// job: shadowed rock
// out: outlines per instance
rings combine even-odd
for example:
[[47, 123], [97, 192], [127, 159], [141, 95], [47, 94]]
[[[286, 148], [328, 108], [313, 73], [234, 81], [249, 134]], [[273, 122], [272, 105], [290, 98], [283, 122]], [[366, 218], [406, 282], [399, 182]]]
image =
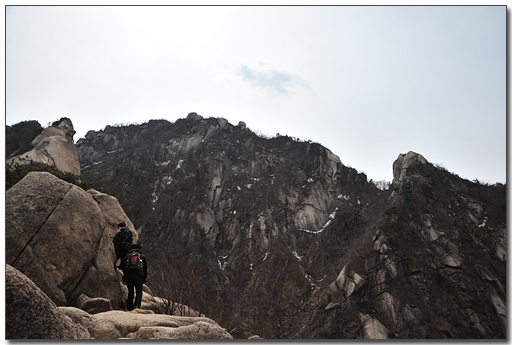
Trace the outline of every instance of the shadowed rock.
[[28, 278], [18, 270], [9, 265], [6, 265], [6, 275], [5, 279], [6, 295], [6, 339], [91, 339], [89, 332], [82, 326], [75, 323], [68, 317], [58, 309], [56, 305]]

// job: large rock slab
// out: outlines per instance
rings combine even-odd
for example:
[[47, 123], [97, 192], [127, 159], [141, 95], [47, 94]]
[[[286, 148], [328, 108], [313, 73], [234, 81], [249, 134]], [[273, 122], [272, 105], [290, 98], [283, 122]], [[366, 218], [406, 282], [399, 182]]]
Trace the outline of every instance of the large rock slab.
[[112, 311], [100, 313], [94, 315], [95, 320], [115, 324], [116, 329], [124, 336], [141, 339], [155, 338], [176, 339], [233, 339], [230, 335], [213, 320], [203, 317], [187, 317], [148, 313], [150, 314], [140, 314], [136, 312]]
[[52, 176], [48, 173], [29, 173], [25, 178], [12, 188], [6, 192], [6, 230], [6, 257], [7, 263], [11, 263], [15, 261], [41, 226], [52, 213], [64, 197], [71, 187], [71, 185], [62, 180]]
[[165, 327], [141, 327], [137, 332], [128, 334], [127, 337], [137, 339], [181, 339], [194, 340], [233, 339], [227, 331], [211, 323], [199, 321], [194, 324], [175, 328]]
[[95, 339], [117, 339], [123, 337], [119, 331], [116, 327], [115, 323], [109, 321], [101, 320], [83, 310], [77, 308], [71, 307], [57, 307], [60, 311], [71, 319], [76, 323], [85, 327], [88, 331], [91, 337]]
[[37, 285], [58, 305], [67, 305], [82, 292], [91, 297], [102, 297], [110, 299], [115, 307], [121, 307], [124, 303], [118, 277], [114, 266], [115, 256], [113, 246], [105, 227], [104, 215], [94, 198], [82, 189], [45, 172], [32, 172], [6, 192], [6, 263], [15, 267], [24, 273]]

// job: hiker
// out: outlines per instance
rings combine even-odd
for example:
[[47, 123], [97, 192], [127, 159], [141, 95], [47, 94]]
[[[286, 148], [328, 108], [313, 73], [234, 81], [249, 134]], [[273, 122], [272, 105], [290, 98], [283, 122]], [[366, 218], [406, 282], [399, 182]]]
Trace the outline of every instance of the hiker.
[[[138, 243], [133, 243], [131, 251], [122, 259], [119, 268], [123, 270], [125, 280], [128, 290], [128, 297], [126, 302], [126, 306], [128, 311], [141, 307], [142, 297], [143, 292], [142, 289], [147, 277], [147, 266], [145, 257], [141, 252], [141, 245]], [[135, 290], [135, 303], [134, 300], [134, 288]]]
[[131, 230], [126, 226], [125, 222], [118, 223], [118, 230], [115, 234], [113, 238], [113, 242], [115, 250], [116, 258], [116, 262], [123, 257], [128, 254], [131, 249], [131, 245], [133, 240], [133, 236]]

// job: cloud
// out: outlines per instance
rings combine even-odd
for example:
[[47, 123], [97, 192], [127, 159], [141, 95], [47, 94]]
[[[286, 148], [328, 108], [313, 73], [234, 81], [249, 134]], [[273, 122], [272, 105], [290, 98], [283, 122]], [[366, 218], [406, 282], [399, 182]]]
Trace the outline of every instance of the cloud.
[[291, 89], [298, 86], [310, 89], [309, 84], [301, 78], [291, 73], [285, 71], [274, 69], [268, 69], [264, 64], [260, 64], [259, 68], [250, 67], [242, 63], [237, 70], [237, 74], [242, 77], [243, 80], [247, 82], [252, 86], [267, 90], [270, 93], [276, 95], [285, 95], [289, 94]]

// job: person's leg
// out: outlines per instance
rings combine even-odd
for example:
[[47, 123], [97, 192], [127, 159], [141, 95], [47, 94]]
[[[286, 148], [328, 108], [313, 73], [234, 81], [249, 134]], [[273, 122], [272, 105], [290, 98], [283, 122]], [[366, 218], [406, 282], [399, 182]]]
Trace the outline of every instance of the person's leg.
[[140, 308], [141, 306], [142, 297], [143, 293], [142, 289], [143, 287], [143, 277], [140, 275], [136, 275], [138, 276], [134, 277], [134, 282], [136, 293], [134, 308]]
[[130, 311], [134, 309], [133, 299], [134, 297], [134, 291], [135, 283], [133, 279], [133, 276], [127, 275], [125, 275], [126, 284], [128, 289], [128, 297], [126, 302], [127, 310]]
[[122, 259], [121, 253], [121, 249], [117, 247], [115, 249], [116, 261], [116, 265], [118, 261], [120, 259]]

